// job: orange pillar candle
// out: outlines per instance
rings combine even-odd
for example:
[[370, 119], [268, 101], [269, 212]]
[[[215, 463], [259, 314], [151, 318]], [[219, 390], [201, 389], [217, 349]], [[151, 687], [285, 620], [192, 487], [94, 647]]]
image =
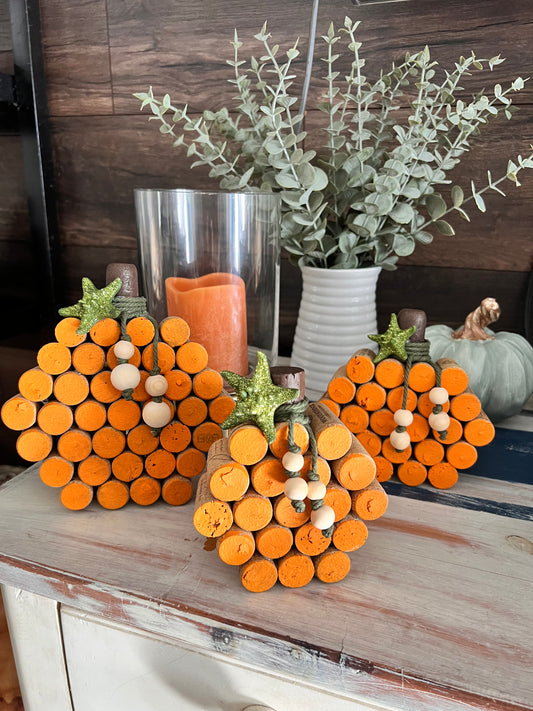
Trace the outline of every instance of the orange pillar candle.
[[216, 370], [228, 370], [243, 375], [248, 375], [248, 367], [245, 284], [240, 276], [229, 273], [212, 273], [196, 278], [170, 277], [166, 279], [167, 310], [169, 316], [179, 316], [187, 322], [190, 328], [190, 339], [204, 345], [209, 355], [209, 366]]

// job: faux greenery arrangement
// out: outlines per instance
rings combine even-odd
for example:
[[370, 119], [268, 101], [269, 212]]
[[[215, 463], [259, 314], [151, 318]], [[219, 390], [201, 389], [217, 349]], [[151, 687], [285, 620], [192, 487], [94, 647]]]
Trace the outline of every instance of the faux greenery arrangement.
[[[337, 32], [332, 23], [323, 39], [327, 50], [324, 100], [317, 106], [327, 117], [322, 128], [323, 145], [312, 151], [301, 128], [302, 116], [295, 106], [299, 98], [291, 93], [295, 76], [290, 67], [299, 54], [296, 43], [283, 53], [272, 42], [265, 25], [255, 37], [265, 53], [246, 62], [238, 57], [241, 44], [235, 30], [233, 59], [226, 62], [233, 68], [233, 77], [228, 80], [235, 88], [232, 106], [215, 112], [207, 110], [196, 120], [189, 117], [186, 107], [174, 108], [167, 93], [160, 102], [151, 92], [134, 94], [161, 124], [160, 131], [172, 137], [175, 146], [184, 146], [193, 166], [207, 165], [223, 190], [279, 190], [282, 201], [282, 244], [296, 264], [327, 268], [353, 268], [371, 266], [394, 269], [399, 257], [411, 254], [417, 243], [430, 244], [432, 227], [445, 236], [455, 234], [445, 217], [454, 210], [467, 220], [466, 203], [471, 202], [484, 212], [484, 193], [491, 190], [505, 195], [500, 186], [507, 179], [519, 186], [518, 175], [522, 169], [533, 168], [533, 155], [509, 161], [506, 174], [494, 180], [489, 170], [486, 185], [479, 190], [472, 181], [468, 198], [461, 187], [453, 184], [448, 200], [441, 195], [441, 186], [452, 183], [447, 176], [471, 147], [470, 141], [491, 118], [503, 112], [509, 120], [515, 110], [510, 96], [524, 87], [525, 80], [518, 76], [505, 90], [498, 83], [487, 94], [484, 90], [467, 100], [460, 81], [474, 70], [491, 69], [505, 60], [499, 56], [488, 59], [461, 57], [453, 69], [436, 78], [437, 62], [431, 60], [428, 47], [393, 66], [372, 82], [363, 73], [365, 65], [355, 33], [359, 24], [347, 18]], [[333, 69], [340, 56], [337, 43], [344, 44], [350, 55], [350, 71], [345, 77]], [[415, 92], [408, 111], [398, 111], [403, 96]]]

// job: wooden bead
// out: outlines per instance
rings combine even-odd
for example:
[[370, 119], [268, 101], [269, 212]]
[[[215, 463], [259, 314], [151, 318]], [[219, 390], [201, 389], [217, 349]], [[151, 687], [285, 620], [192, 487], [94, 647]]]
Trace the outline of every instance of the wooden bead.
[[393, 447], [398, 451], [402, 451], [408, 448], [410, 444], [410, 437], [408, 432], [397, 432], [395, 429], [390, 435], [390, 441]]
[[302, 500], [306, 498], [308, 493], [308, 485], [306, 481], [299, 477], [291, 478], [286, 481], [284, 487], [284, 492], [286, 497], [292, 500]]
[[443, 405], [448, 401], [449, 397], [448, 393], [445, 388], [441, 387], [433, 387], [429, 392], [428, 396], [430, 401], [434, 404], [439, 405]]
[[431, 428], [439, 432], [447, 430], [450, 424], [450, 418], [447, 413], [443, 412], [438, 413], [431, 413], [428, 418], [428, 422]]
[[146, 380], [144, 386], [146, 391], [150, 396], [155, 397], [159, 397], [165, 394], [168, 388], [168, 383], [166, 379], [163, 375], [150, 375]]
[[115, 355], [117, 359], [128, 360], [134, 355], [135, 349], [133, 344], [129, 341], [123, 340], [119, 340], [114, 346], [113, 350]]
[[291, 472], [300, 472], [304, 464], [304, 459], [301, 453], [289, 452], [285, 453], [282, 459], [282, 464], [285, 470]]
[[124, 363], [116, 366], [111, 372], [110, 378], [113, 386], [118, 390], [134, 389], [139, 383], [141, 378], [139, 370], [134, 364]]
[[327, 505], [323, 505], [318, 509], [311, 512], [311, 522], [317, 529], [324, 530], [331, 527], [335, 520], [335, 513], [332, 507]]
[[411, 411], [406, 409], [398, 409], [394, 414], [394, 419], [395, 423], [399, 426], [408, 427], [413, 421], [413, 415]]
[[308, 493], [307, 495], [310, 500], [316, 500], [323, 499], [326, 494], [327, 489], [325, 485], [322, 481], [318, 480], [308, 482]]
[[143, 420], [150, 428], [159, 428], [163, 427], [169, 423], [172, 417], [172, 413], [168, 405], [164, 402], [149, 401], [143, 406], [142, 415]]

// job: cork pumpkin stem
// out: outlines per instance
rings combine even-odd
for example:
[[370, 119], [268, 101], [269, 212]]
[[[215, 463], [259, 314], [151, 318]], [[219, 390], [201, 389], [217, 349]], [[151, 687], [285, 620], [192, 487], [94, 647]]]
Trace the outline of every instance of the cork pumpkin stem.
[[425, 341], [425, 331], [427, 323], [427, 319], [426, 314], [423, 310], [411, 308], [403, 308], [398, 314], [398, 323], [401, 329], [405, 330], [415, 325], [416, 331], [409, 339], [410, 342], [415, 343], [421, 343]]
[[485, 329], [491, 323], [495, 322], [500, 317], [501, 311], [499, 305], [495, 299], [491, 297], [484, 298], [480, 305], [466, 317], [465, 322], [461, 328], [451, 334], [454, 339], [465, 339], [473, 341], [489, 340], [493, 340], [494, 336], [489, 334]]

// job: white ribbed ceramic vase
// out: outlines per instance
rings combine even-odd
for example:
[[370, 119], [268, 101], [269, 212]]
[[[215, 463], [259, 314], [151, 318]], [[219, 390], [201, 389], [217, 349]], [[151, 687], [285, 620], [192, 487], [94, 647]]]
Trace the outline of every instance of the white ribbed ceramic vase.
[[375, 267], [356, 269], [326, 269], [311, 267], [301, 267], [303, 286], [291, 358], [291, 365], [303, 368], [305, 372], [306, 394], [311, 399], [318, 399], [327, 389], [330, 379], [339, 367], [346, 364], [356, 350], [363, 348], [371, 348], [375, 345], [368, 338], [368, 334], [377, 334], [376, 287], [381, 268]]

